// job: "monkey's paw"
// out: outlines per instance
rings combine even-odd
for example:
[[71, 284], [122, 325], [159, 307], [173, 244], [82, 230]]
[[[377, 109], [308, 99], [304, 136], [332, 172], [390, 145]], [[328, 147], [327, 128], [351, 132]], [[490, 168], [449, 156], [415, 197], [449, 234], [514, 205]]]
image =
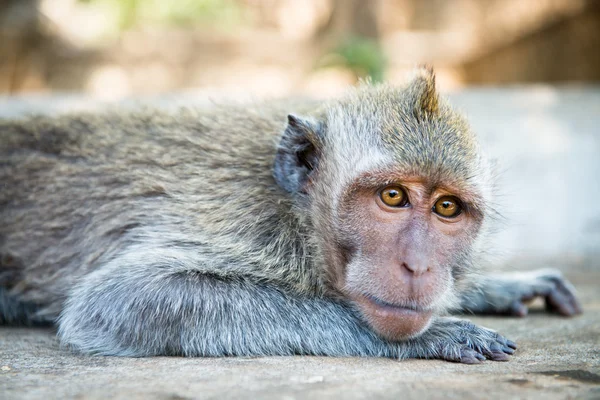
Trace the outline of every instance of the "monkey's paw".
[[553, 269], [542, 269], [529, 272], [519, 272], [499, 277], [499, 286], [489, 294], [489, 306], [494, 308], [495, 313], [518, 316], [525, 316], [529, 312], [526, 303], [537, 297], [544, 298], [547, 310], [565, 316], [572, 316], [582, 313], [582, 308], [576, 297], [574, 288], [570, 282], [563, 277], [560, 271]]
[[436, 348], [434, 358], [444, 359], [444, 360], [469, 364], [477, 364], [487, 359], [494, 361], [508, 361], [510, 355], [512, 355], [517, 347], [516, 343], [506, 338], [494, 331], [483, 327], [480, 327], [468, 321], [451, 318], [442, 318], [433, 325], [423, 338], [425, 340], [432, 340], [434, 345], [429, 348]]

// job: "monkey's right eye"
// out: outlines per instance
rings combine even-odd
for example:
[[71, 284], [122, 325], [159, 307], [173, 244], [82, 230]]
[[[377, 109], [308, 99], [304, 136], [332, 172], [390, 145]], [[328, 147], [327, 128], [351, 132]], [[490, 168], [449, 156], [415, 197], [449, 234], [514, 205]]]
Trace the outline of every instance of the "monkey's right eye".
[[408, 203], [408, 197], [404, 189], [399, 186], [395, 185], [391, 185], [384, 188], [380, 193], [380, 197], [384, 204], [390, 207], [405, 207]]

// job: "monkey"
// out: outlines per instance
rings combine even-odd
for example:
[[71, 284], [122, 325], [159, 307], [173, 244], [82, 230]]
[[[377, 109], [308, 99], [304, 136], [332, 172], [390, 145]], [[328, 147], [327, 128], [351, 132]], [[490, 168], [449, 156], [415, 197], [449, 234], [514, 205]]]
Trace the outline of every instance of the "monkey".
[[543, 296], [550, 311], [569, 316], [583, 312], [571, 284], [553, 269], [518, 275], [485, 276], [477, 272], [484, 260], [485, 241], [494, 218], [491, 164], [465, 119], [436, 90], [433, 69], [420, 67], [404, 85], [364, 84], [337, 99], [325, 101], [266, 101], [253, 104], [218, 104], [208, 108], [110, 110], [53, 116], [34, 116], [0, 120], [0, 323], [54, 324], [61, 344], [78, 353], [136, 357], [155, 356], [239, 356], [308, 355], [439, 359], [469, 364], [508, 360], [517, 344], [498, 333], [450, 314], [456, 311], [524, 316], [528, 299]]

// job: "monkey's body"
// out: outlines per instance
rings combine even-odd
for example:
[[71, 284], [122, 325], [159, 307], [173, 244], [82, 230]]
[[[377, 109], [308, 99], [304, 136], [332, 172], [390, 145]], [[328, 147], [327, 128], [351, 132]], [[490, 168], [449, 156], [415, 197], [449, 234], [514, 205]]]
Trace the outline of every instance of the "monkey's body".
[[[332, 182], [352, 177], [331, 178], [332, 171], [347, 162], [359, 171], [365, 162], [381, 161], [378, 157], [394, 138], [373, 145], [372, 139], [324, 137], [315, 126], [291, 116], [283, 140], [281, 136], [288, 107], [264, 104], [248, 108], [239, 106], [170, 112], [150, 110], [0, 122], [0, 322], [58, 322], [61, 340], [78, 351], [117, 355], [188, 355], [192, 356], [305, 354], [440, 358], [473, 363], [485, 357], [503, 360], [515, 345], [493, 332], [456, 319], [439, 317], [467, 288], [464, 268], [473, 264], [472, 250], [457, 250], [435, 281], [420, 283], [412, 265], [396, 278], [409, 288], [396, 290], [385, 282], [377, 284], [379, 309], [371, 321], [369, 311], [346, 293], [357, 294], [355, 267], [366, 256], [355, 248], [369, 241], [370, 234], [348, 233], [363, 226], [352, 225], [342, 204], [338, 216], [321, 199], [343, 195]], [[534, 276], [522, 291], [505, 296], [514, 283], [484, 285], [484, 294], [464, 297], [463, 306], [478, 311], [511, 312], [522, 297], [559, 292], [572, 315], [579, 310], [567, 283], [553, 275]], [[456, 177], [480, 166], [478, 159], [468, 166], [459, 159], [476, 151], [470, 140], [410, 144], [410, 135], [401, 160], [430, 158], [432, 162], [418, 167], [438, 180], [446, 179], [457, 187], [468, 187], [468, 181], [453, 180], [445, 168], [450, 165]], [[423, 89], [379, 89], [383, 96], [409, 98]], [[439, 145], [443, 149], [460, 145], [450, 156], [426, 154]], [[353, 101], [359, 125], [361, 113], [377, 113]], [[305, 143], [323, 141], [315, 151]], [[478, 232], [480, 221], [464, 228]], [[441, 292], [420, 294], [425, 286]], [[329, 111], [328, 129], [333, 129], [333, 113]], [[338, 143], [350, 143], [342, 155]], [[463, 126], [451, 117], [449, 127]], [[369, 147], [351, 143], [356, 140], [364, 141]], [[406, 315], [406, 328], [397, 315]], [[379, 272], [368, 272], [367, 281]], [[430, 118], [416, 113], [414, 118]]]
[[[129, 246], [140, 246], [143, 251], [189, 251], [202, 260], [190, 270], [205, 270], [225, 275], [229, 266], [234, 266], [235, 271], [276, 281], [281, 273], [286, 283], [295, 285], [298, 290], [315, 293], [317, 277], [307, 265], [309, 244], [301, 239], [303, 227], [290, 211], [290, 201], [282, 191], [272, 185], [271, 168], [281, 125], [272, 121], [285, 120], [286, 114], [272, 115], [234, 107], [203, 115], [191, 110], [169, 113], [155, 111], [121, 115], [116, 113], [101, 116], [83, 115], [78, 117], [38, 118], [31, 121], [30, 130], [23, 130], [19, 123], [1, 123], [0, 129], [5, 140], [1, 142], [3, 162], [0, 179], [3, 183], [0, 199], [3, 223], [0, 229], [3, 259], [0, 282], [5, 286], [9, 283], [22, 301], [40, 304], [39, 317], [57, 318], [67, 294], [76, 281]], [[283, 223], [299, 233], [297, 237], [287, 237], [272, 227]], [[284, 264], [273, 260], [288, 260]]]

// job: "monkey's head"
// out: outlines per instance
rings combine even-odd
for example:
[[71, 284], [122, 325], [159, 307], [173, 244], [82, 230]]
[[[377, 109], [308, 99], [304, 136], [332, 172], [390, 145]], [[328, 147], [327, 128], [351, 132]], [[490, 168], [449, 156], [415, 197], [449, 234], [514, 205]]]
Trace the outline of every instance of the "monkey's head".
[[300, 208], [307, 210], [318, 238], [328, 285], [353, 303], [375, 331], [392, 341], [417, 336], [427, 328], [432, 317], [455, 303], [457, 289], [472, 263], [484, 219], [489, 192], [487, 165], [466, 122], [437, 96], [433, 72], [423, 67], [405, 87], [371, 86], [361, 87], [343, 99], [329, 105], [320, 118], [306, 118], [290, 115], [275, 160], [274, 175], [278, 184], [296, 198]]

